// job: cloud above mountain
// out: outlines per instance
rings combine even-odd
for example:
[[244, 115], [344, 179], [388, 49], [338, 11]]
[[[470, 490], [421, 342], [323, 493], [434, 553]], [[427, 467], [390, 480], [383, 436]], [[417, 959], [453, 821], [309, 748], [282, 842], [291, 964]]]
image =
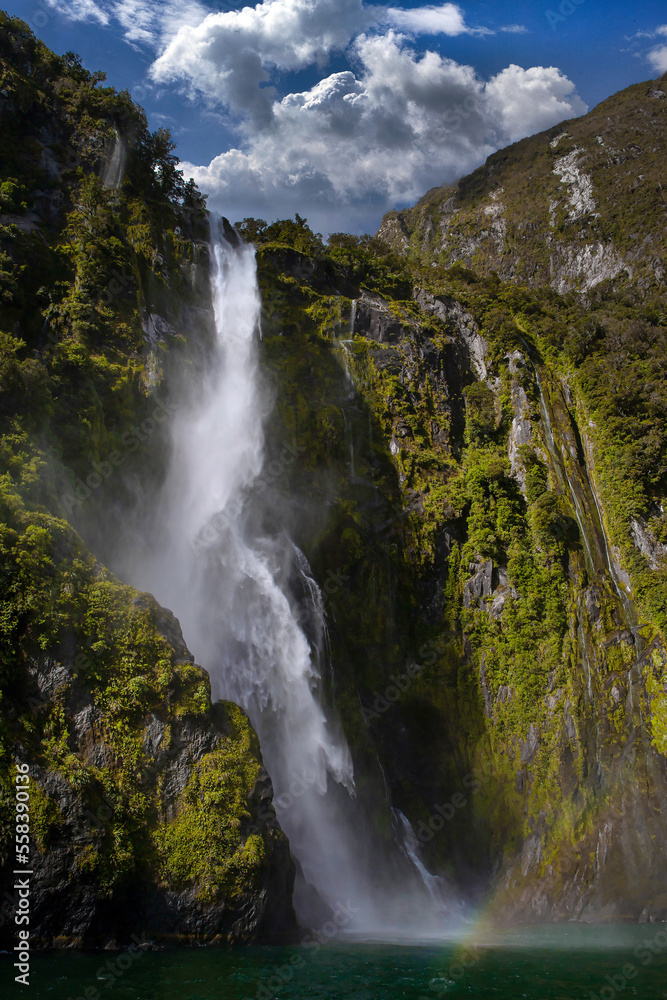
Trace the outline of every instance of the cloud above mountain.
[[663, 44], [659, 44], [649, 51], [647, 57], [654, 70], [659, 74], [667, 73], [667, 25], [657, 27], [655, 34], [658, 36], [663, 36], [666, 40]]
[[[156, 60], [150, 72], [157, 83], [187, 87], [189, 93], [235, 114], [240, 142], [235, 148], [224, 150], [207, 165], [185, 164], [185, 168], [210, 195], [211, 204], [222, 211], [267, 212], [279, 201], [284, 211], [305, 213], [322, 229], [364, 226], [366, 218], [422, 195], [427, 188], [453, 179], [473, 167], [500, 146], [587, 110], [572, 82], [555, 67], [508, 67], [485, 82], [473, 68], [430, 50], [418, 51], [413, 35], [425, 32], [452, 35], [486, 30], [467, 26], [462, 10], [454, 4], [408, 10], [368, 7], [359, 0], [267, 0], [254, 8], [206, 17], [199, 25], [182, 28]], [[279, 95], [276, 84], [282, 72], [324, 65], [332, 53], [344, 53], [350, 68], [324, 76], [308, 90]]]
[[153, 50], [149, 77], [154, 88], [173, 90], [206, 107], [212, 120], [223, 123], [225, 140], [209, 163], [185, 163], [184, 168], [210, 196], [210, 206], [233, 216], [301, 212], [323, 230], [372, 227], [386, 208], [415, 199], [432, 186], [457, 178], [500, 146], [588, 110], [571, 81], [556, 67], [509, 65], [486, 80], [471, 66], [446, 56], [447, 44], [462, 36], [478, 36], [480, 46], [497, 31], [525, 32], [519, 23], [494, 28], [468, 23], [463, 7], [454, 3], [407, 8], [350, 0], [263, 0], [252, 7], [225, 9], [195, 0], [75, 0], [69, 14], [102, 18], [113, 19], [131, 45]]

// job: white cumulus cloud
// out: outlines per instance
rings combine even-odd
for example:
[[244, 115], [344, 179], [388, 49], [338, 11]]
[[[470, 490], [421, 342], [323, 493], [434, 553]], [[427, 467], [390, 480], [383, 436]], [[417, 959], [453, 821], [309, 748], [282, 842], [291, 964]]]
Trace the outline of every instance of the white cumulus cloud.
[[504, 135], [508, 141], [514, 141], [529, 134], [543, 130], [559, 121], [584, 114], [589, 109], [576, 94], [573, 83], [555, 67], [533, 67], [525, 70], [516, 65], [510, 65], [490, 81], [486, 87], [487, 106], [492, 116], [497, 115]]
[[246, 124], [243, 147], [223, 152], [206, 165], [185, 164], [185, 169], [210, 196], [210, 206], [227, 214], [274, 214], [278, 205], [283, 215], [299, 211], [323, 231], [349, 228], [360, 229], [376, 224], [380, 214], [395, 204], [415, 200], [431, 187], [452, 180], [471, 169], [500, 146], [587, 110], [571, 82], [556, 68], [510, 66], [485, 83], [474, 70], [433, 52], [418, 54], [401, 34], [390, 32], [383, 35], [362, 34], [354, 43], [353, 54], [359, 69], [330, 74], [309, 90], [272, 101], [268, 122], [254, 129]]
[[[667, 72], [667, 44], [662, 44], [655, 47], [648, 53], [647, 58], [657, 73], [661, 75]], [[655, 34], [658, 35], [667, 36], [667, 25], [657, 27]]]
[[[150, 79], [161, 87], [174, 87], [203, 104], [209, 123], [237, 130], [221, 139], [222, 151], [207, 164], [184, 164], [185, 169], [210, 196], [211, 207], [232, 216], [305, 214], [322, 230], [375, 228], [382, 213], [396, 204], [412, 202], [432, 186], [456, 179], [501, 146], [586, 110], [571, 81], [555, 67], [508, 67], [486, 81], [471, 66], [460, 64], [438, 51], [417, 51], [415, 37], [425, 35], [451, 37], [492, 34], [488, 28], [468, 26], [462, 7], [455, 3], [429, 4], [411, 8], [367, 4], [362, 0], [265, 0], [241, 8], [216, 0], [68, 0], [68, 16], [117, 24], [130, 44], [154, 50]], [[314, 68], [320, 81], [306, 89], [289, 93], [290, 74]], [[334, 55], [342, 64], [338, 73], [325, 70]], [[519, 32], [522, 26], [509, 24], [496, 30]], [[66, 0], [48, 0], [59, 9]]]
[[455, 36], [472, 31], [465, 23], [463, 12], [457, 4], [449, 3], [438, 6], [431, 5], [412, 9], [390, 8], [386, 11], [385, 17], [387, 22], [400, 30], [414, 34], [426, 33], [431, 34], [441, 34]]
[[151, 75], [158, 83], [185, 82], [193, 94], [199, 92], [209, 99], [224, 104], [233, 111], [254, 117], [265, 125], [270, 114], [274, 90], [260, 86], [269, 82], [268, 67], [295, 72], [313, 64], [323, 65], [332, 52], [345, 50], [354, 35], [377, 17], [363, 6], [362, 0], [266, 0], [255, 7], [210, 14], [196, 26], [182, 26], [152, 67]]

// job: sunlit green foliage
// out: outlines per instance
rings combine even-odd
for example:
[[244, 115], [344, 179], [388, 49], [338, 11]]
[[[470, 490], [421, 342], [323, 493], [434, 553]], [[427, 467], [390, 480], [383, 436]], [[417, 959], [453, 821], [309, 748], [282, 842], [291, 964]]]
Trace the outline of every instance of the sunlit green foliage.
[[[104, 74], [87, 72], [72, 52], [59, 58], [34, 37], [23, 23], [0, 12], [0, 67], [3, 79], [0, 118], [0, 414], [0, 792], [1, 861], [11, 846], [11, 767], [16, 756], [28, 761], [35, 779], [31, 791], [35, 845], [46, 854], [60, 841], [70, 853], [72, 887], [84, 883], [102, 900], [116, 898], [134, 884], [193, 889], [202, 901], [237, 905], [244, 893], [255, 890], [273, 847], [263, 837], [281, 838], [279, 832], [245, 835], [240, 826], [250, 815], [249, 798], [260, 768], [259, 749], [248, 720], [236, 706], [211, 705], [209, 678], [179, 643], [178, 625], [153, 599], [119, 583], [96, 560], [62, 516], [79, 520], [85, 515], [75, 495], [88, 499], [118, 466], [131, 478], [133, 456], [142, 440], [152, 445], [142, 469], [158, 472], [167, 391], [145, 345], [146, 317], [156, 313], [175, 325], [171, 343], [159, 346], [166, 369], [168, 348], [178, 357], [177, 327], [198, 295], [197, 267], [207, 263], [200, 241], [209, 233], [204, 200], [192, 182], [184, 182], [168, 131], [149, 132], [143, 111], [125, 94], [103, 86]], [[168, 790], [169, 747], [184, 726], [198, 727], [210, 745], [197, 762], [182, 761], [193, 772], [182, 797]], [[120, 141], [126, 164], [115, 188], [105, 183], [105, 168]], [[162, 728], [164, 760], [157, 761], [145, 736], [151, 719]], [[121, 495], [123, 478], [118, 474], [109, 489]], [[80, 732], [75, 719], [88, 711], [88, 722]], [[65, 815], [56, 801], [69, 801]]]
[[[666, 752], [667, 711], [659, 634], [667, 629], [667, 571], [639, 551], [631, 531], [639, 518], [658, 543], [667, 543], [667, 306], [663, 287], [600, 284], [584, 299], [528, 283], [550, 265], [544, 239], [508, 231], [523, 253], [514, 282], [503, 282], [488, 254], [464, 262], [431, 243], [454, 191], [431, 192], [414, 211], [396, 216], [406, 240], [335, 233], [325, 243], [301, 216], [272, 223], [249, 217], [236, 225], [241, 236], [257, 246], [263, 309], [261, 358], [276, 409], [266, 428], [269, 457], [293, 446], [271, 483], [277, 516], [308, 555], [318, 580], [340, 579], [326, 594], [335, 671], [326, 682], [356, 755], [368, 809], [387, 838], [384, 784], [377, 776], [376, 753], [390, 776], [393, 799], [416, 819], [459, 788], [461, 776], [482, 762], [494, 776], [430, 849], [439, 864], [481, 851], [492, 870], [538, 830], [547, 847], [542, 866], [556, 862], [595, 829], [594, 819], [607, 804], [597, 769], [612, 775], [619, 748], [633, 739], [632, 701], [618, 695], [633, 668], [646, 683], [634, 691], [658, 751]], [[148, 314], [170, 316], [194, 301], [193, 278], [206, 262], [196, 243], [207, 235], [203, 198], [180, 174], [169, 134], [148, 132], [144, 113], [71, 55], [55, 57], [18, 22], [0, 14], [0, 51], [7, 92], [0, 129], [5, 157], [0, 179], [0, 467], [3, 489], [0, 547], [4, 577], [0, 622], [3, 705], [19, 703], [27, 664], [83, 650], [86, 662], [52, 702], [33, 715], [2, 713], [5, 762], [17, 737], [89, 802], [112, 801], [113, 815], [76, 863], [106, 893], [148, 863], [169, 885], [197, 887], [201, 899], [232, 898], [255, 886], [266, 862], [267, 841], [240, 837], [259, 762], [246, 718], [225, 708], [227, 739], [193, 768], [173, 823], [158, 815], [157, 792], [141, 778], [148, 763], [141, 736], [149, 712], [175, 726], [182, 718], [208, 719], [210, 698], [206, 677], [191, 663], [179, 660], [158, 627], [158, 610], [98, 567], [54, 509], [69, 483], [109, 457], [169, 383], [150, 384], [143, 326]], [[613, 557], [627, 574], [652, 654], [623, 638], [625, 613], [619, 592], [586, 551], [601, 534], [592, 493], [580, 510], [552, 456], [552, 448], [596, 490]], [[81, 683], [95, 705], [114, 762], [95, 771], [75, 752], [64, 696]], [[534, 180], [514, 168], [505, 199], [541, 205], [550, 231], [541, 179], [552, 183], [554, 155], [540, 148]], [[451, 229], [456, 240], [474, 235], [477, 211], [487, 195], [485, 169], [465, 181]], [[392, 704], [369, 722], [362, 713], [413, 662], [421, 668]], [[118, 134], [127, 152], [124, 178], [118, 189], [104, 186], [104, 171]], [[510, 439], [519, 389], [533, 439], [510, 458]], [[40, 845], [55, 838], [64, 819], [48, 798], [38, 804]], [[460, 317], [486, 343], [485, 378], [467, 357]], [[416, 304], [418, 288], [458, 310], [458, 320], [440, 320]], [[639, 226], [636, 205], [612, 221], [621, 243]], [[154, 438], [142, 476], [159, 481], [165, 456]], [[351, 322], [370, 301], [384, 331]], [[559, 402], [551, 443], [542, 407]], [[554, 239], [569, 237], [562, 211], [554, 221]]]

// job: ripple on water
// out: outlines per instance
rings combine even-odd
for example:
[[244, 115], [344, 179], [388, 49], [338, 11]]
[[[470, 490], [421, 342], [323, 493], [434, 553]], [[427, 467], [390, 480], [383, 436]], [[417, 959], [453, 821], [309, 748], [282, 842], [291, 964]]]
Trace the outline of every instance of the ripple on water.
[[[452, 1000], [630, 1000], [667, 1000], [667, 926], [594, 928], [571, 925], [509, 932], [494, 938], [473, 931], [461, 940], [426, 946], [387, 944], [335, 944], [316, 951], [297, 948], [247, 948], [230, 951], [207, 949], [146, 953], [113, 983], [100, 979], [110, 953], [86, 954], [64, 953], [32, 956], [31, 1000], [200, 1000]], [[14, 984], [10, 955], [0, 956], [1, 1000], [24, 998], [28, 993]], [[295, 957], [305, 960], [296, 969], [289, 961]]]

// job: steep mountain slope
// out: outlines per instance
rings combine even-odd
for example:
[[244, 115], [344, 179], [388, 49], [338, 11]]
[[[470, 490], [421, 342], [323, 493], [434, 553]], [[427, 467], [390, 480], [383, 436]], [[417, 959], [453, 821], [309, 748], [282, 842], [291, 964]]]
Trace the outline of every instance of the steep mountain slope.
[[[665, 654], [667, 547], [650, 533], [663, 530], [656, 494], [664, 507], [664, 391], [646, 387], [654, 409], [643, 418], [625, 398], [627, 439], [619, 431], [605, 367], [612, 359], [625, 392], [644, 367], [664, 383], [665, 331], [644, 319], [634, 342], [613, 345], [620, 326], [640, 323], [637, 311], [606, 301], [594, 314], [549, 292], [533, 293], [452, 269], [411, 290], [400, 261], [342, 237], [334, 247], [305, 255], [269, 242], [259, 252], [265, 302], [265, 359], [276, 384], [275, 447], [294, 434], [303, 454], [279, 476], [283, 513], [321, 580], [341, 581], [325, 592], [332, 633], [335, 696], [371, 803], [378, 795], [373, 762], [379, 759], [394, 801], [416, 828], [425, 862], [465, 890], [473, 886], [491, 895], [492, 913], [523, 919], [662, 919], [667, 911], [665, 798], [667, 794]], [[660, 464], [639, 466], [632, 442], [635, 433], [658, 433]], [[597, 329], [595, 345], [582, 359], [575, 347], [588, 328]], [[287, 227], [281, 238], [298, 242]]]
[[502, 279], [537, 286], [548, 284], [562, 294], [572, 289], [584, 292], [613, 279], [615, 288], [633, 287], [645, 294], [664, 286], [667, 267], [666, 256], [667, 193], [663, 166], [667, 158], [667, 75], [658, 80], [635, 85], [607, 99], [586, 116], [562, 124], [493, 154], [481, 168], [454, 185], [433, 189], [413, 208], [387, 214], [377, 235], [415, 258], [450, 266], [457, 262], [486, 274], [496, 271]]
[[[263, 303], [261, 361], [274, 404], [261, 487], [272, 499], [254, 512], [270, 532], [286, 530], [307, 557], [323, 592], [332, 648], [326, 686], [354, 753], [357, 800], [387, 846], [401, 838], [399, 810], [414, 824], [420, 856], [457, 894], [475, 891], [503, 919], [667, 918], [667, 339], [660, 181], [664, 81], [611, 97], [603, 126], [567, 123], [581, 154], [556, 130], [495, 155], [504, 192], [487, 164], [455, 193], [439, 195], [387, 221], [382, 233], [395, 244], [337, 234], [325, 247], [302, 219], [271, 225], [246, 219], [240, 232], [257, 243]], [[39, 943], [114, 943], [131, 929], [183, 940], [252, 940], [295, 930], [290, 900], [293, 871], [253, 732], [235, 705], [211, 705], [207, 679], [191, 660], [171, 615], [110, 576], [117, 536], [139, 503], [151, 504], [164, 477], [168, 419], [187, 372], [205, 366], [212, 333], [207, 289], [206, 220], [200, 195], [178, 175], [167, 134], [150, 135], [140, 110], [80, 68], [75, 57], [54, 57], [19, 22], [1, 19], [3, 117], [0, 237], [0, 446], [2, 510], [2, 822], [12, 824], [11, 776], [16, 759], [33, 766]], [[633, 143], [640, 149], [645, 187], [623, 180], [634, 159], [602, 168], [612, 145], [621, 161]], [[602, 243], [602, 263], [621, 256], [602, 282], [584, 247]], [[649, 249], [626, 269], [633, 242]], [[11, 857], [4, 858], [3, 878], [11, 885]], [[572, 285], [587, 295], [558, 294]]]
[[667, 911], [667, 869], [665, 865], [667, 552], [667, 352], [663, 178], [667, 82], [664, 78], [617, 94], [589, 115], [501, 151], [457, 187], [429, 192], [414, 209], [387, 215], [376, 240], [336, 236], [325, 249], [292, 223], [267, 227], [247, 219], [244, 230], [259, 243], [266, 306], [267, 364], [276, 368], [278, 413], [306, 441], [305, 458], [285, 486], [286, 497], [300, 496], [296, 536], [323, 578], [348, 578], [329, 598], [335, 645], [336, 697], [360, 759], [379, 757], [396, 802], [420, 831], [424, 859], [462, 884], [486, 884], [496, 912], [523, 918], [662, 919]]
[[203, 364], [211, 334], [204, 235], [208, 232], [201, 195], [178, 174], [167, 134], [149, 132], [141, 109], [86, 71], [74, 56], [57, 57], [33, 37], [25, 24], [0, 13], [0, 575], [0, 784], [2, 940], [10, 950], [16, 940], [12, 914], [16, 765], [30, 765], [32, 826], [31, 937], [35, 946], [121, 945], [133, 932], [150, 940], [247, 940], [288, 937], [296, 931], [291, 901], [294, 866], [271, 804], [271, 788], [255, 735], [243, 713], [235, 705], [211, 705], [210, 682], [184, 646], [178, 623], [151, 598], [124, 586], [100, 565], [71, 526], [90, 538], [110, 507], [128, 507], [139, 475], [159, 477], [176, 380], [167, 373]]

